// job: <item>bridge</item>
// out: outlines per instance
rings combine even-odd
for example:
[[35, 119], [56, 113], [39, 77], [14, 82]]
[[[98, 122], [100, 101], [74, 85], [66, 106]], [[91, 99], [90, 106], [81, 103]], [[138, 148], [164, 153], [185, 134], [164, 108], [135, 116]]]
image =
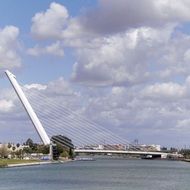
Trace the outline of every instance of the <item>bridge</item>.
[[75, 153], [81, 153], [96, 154], [111, 154], [126, 155], [133, 155], [148, 156], [158, 157], [163, 158], [167, 158], [168, 154], [169, 153], [162, 152], [158, 152], [142, 151], [137, 151], [121, 150], [123, 151], [119, 150], [95, 150], [79, 149], [75, 149]]
[[[44, 145], [50, 145], [50, 148], [52, 151], [51, 142], [52, 139], [56, 142], [56, 141], [64, 143], [66, 145], [71, 145], [70, 148], [77, 147], [82, 147], [81, 145], [95, 144], [99, 144], [106, 139], [106, 143], [111, 146], [112, 145], [120, 144], [130, 148], [130, 150], [117, 150], [109, 149], [109, 145], [105, 151], [103, 150], [81, 149], [75, 148], [75, 153], [101, 154], [119, 154], [150, 155], [155, 156], [166, 157], [168, 153], [161, 152], [157, 152], [141, 151], [134, 145], [125, 139], [122, 138], [113, 132], [97, 124], [67, 108], [63, 107], [58, 98], [54, 101], [53, 101], [42, 94], [38, 94], [38, 92], [31, 91], [19, 85], [17, 81], [15, 76], [9, 71], [5, 71], [5, 72], [15, 91], [36, 130], [36, 131]], [[38, 103], [42, 104], [47, 101], [43, 106], [43, 112]], [[48, 106], [52, 106], [52, 108], [49, 112]], [[30, 99], [30, 102], [33, 103], [32, 107], [28, 99]], [[70, 140], [71, 138], [73, 142], [73, 145]], [[33, 106], [36, 110], [34, 112]], [[37, 116], [36, 111], [39, 115]], [[49, 135], [52, 137], [50, 139]], [[28, 95], [28, 98], [25, 96]], [[38, 117], [41, 117], [40, 120]]]

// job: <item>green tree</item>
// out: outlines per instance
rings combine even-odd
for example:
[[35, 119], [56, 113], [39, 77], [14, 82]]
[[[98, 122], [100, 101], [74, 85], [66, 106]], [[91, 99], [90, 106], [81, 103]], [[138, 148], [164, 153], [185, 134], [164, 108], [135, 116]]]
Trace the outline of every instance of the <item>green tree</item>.
[[63, 146], [57, 143], [56, 145], [58, 153], [59, 153], [60, 156], [61, 152], [62, 154], [64, 150]]
[[29, 147], [24, 147], [23, 149], [23, 153], [29, 154], [32, 153], [32, 149]]
[[74, 157], [74, 153], [73, 149], [70, 148], [69, 151], [69, 158], [73, 159]]
[[37, 152], [37, 148], [38, 144], [34, 143], [32, 139], [28, 138], [25, 144], [29, 146], [32, 150], [32, 152]]
[[23, 157], [21, 148], [19, 151], [18, 149], [15, 153], [15, 154], [17, 157], [18, 158], [22, 159]]
[[69, 155], [68, 151], [64, 150], [63, 151], [60, 156], [66, 158], [70, 157], [69, 156]]
[[34, 144], [32, 139], [28, 138], [25, 144], [32, 148]]
[[38, 145], [37, 148], [37, 153], [49, 154], [49, 145]]
[[7, 148], [6, 145], [2, 145], [0, 149], [0, 157], [3, 158], [7, 158], [8, 157], [8, 153], [9, 153]]

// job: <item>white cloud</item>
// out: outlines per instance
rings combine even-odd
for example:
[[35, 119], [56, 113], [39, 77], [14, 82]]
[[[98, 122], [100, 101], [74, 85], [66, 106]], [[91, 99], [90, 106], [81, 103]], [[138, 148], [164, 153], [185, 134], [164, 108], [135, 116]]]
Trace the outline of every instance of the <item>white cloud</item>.
[[58, 38], [58, 40], [61, 36], [62, 31], [64, 28], [67, 22], [68, 16], [68, 12], [67, 10], [64, 6], [54, 2], [50, 4], [50, 8], [45, 12], [37, 13], [32, 19], [33, 25], [32, 23], [31, 31], [33, 35], [34, 35], [38, 38], [46, 39], [47, 38]]
[[55, 95], [59, 95], [59, 94], [64, 96], [65, 95], [72, 95], [70, 96], [74, 95], [74, 92], [71, 87], [70, 83], [69, 83], [62, 77], [61, 76], [58, 80], [50, 82], [47, 86], [47, 92], [52, 93]]
[[153, 85], [147, 86], [143, 91], [143, 95], [148, 97], [155, 98], [161, 98], [161, 99], [165, 98], [169, 100], [177, 99], [182, 98], [184, 98], [186, 95], [186, 91], [185, 87], [175, 83], [169, 82], [171, 83], [164, 83], [158, 84], [158, 83]]
[[186, 130], [189, 130], [190, 123], [190, 119], [185, 119], [177, 121], [176, 129], [178, 129], [181, 133], [182, 131], [186, 132]]
[[1, 29], [0, 30], [0, 65], [0, 69], [11, 69], [16, 67], [20, 67], [21, 65], [21, 59], [18, 54], [17, 52], [19, 48], [19, 44], [18, 40], [19, 30], [17, 27], [13, 26], [6, 26], [5, 28]]
[[48, 87], [46, 85], [38, 84], [31, 84], [29, 85], [24, 85], [25, 88], [30, 89], [44, 90]]
[[44, 47], [39, 47], [37, 44], [35, 47], [31, 48], [28, 49], [27, 52], [29, 55], [35, 56], [46, 55], [51, 55], [61, 57], [65, 56], [64, 55], [64, 51], [62, 46], [60, 42], [56, 42], [48, 46]]
[[11, 100], [1, 99], [0, 102], [0, 112], [8, 112], [12, 109], [14, 105], [12, 101]]
[[84, 45], [84, 41], [88, 41], [89, 38], [96, 36], [92, 31], [88, 31], [88, 28], [85, 28], [81, 22], [79, 17], [69, 17], [69, 14], [65, 6], [54, 2], [52, 4], [51, 2], [49, 9], [48, 9], [44, 12], [36, 13], [32, 20], [31, 33], [38, 39], [44, 40], [45, 39], [50, 39], [63, 40], [62, 42], [65, 46], [78, 47], [82, 45], [80, 44]]
[[51, 39], [60, 40], [50, 46], [44, 48], [37, 46], [28, 50], [29, 54], [36, 56], [48, 54], [59, 56], [64, 56], [63, 47], [74, 47], [77, 53], [77, 59], [73, 68], [72, 79], [83, 84], [99, 86], [118, 85], [131, 85], [140, 83], [157, 78], [165, 79], [170, 78], [174, 75], [187, 75], [190, 70], [188, 62], [189, 39], [189, 35], [176, 35], [176, 27], [179, 26], [179, 22], [189, 21], [190, 17], [188, 13], [190, 8], [190, 3], [184, 0], [171, 2], [167, 0], [152, 1], [148, 0], [139, 1], [119, 0], [117, 3], [114, 1], [99, 0], [99, 5], [97, 9], [90, 9], [87, 13], [74, 18], [70, 17], [68, 12], [64, 5], [56, 3], [51, 3], [49, 9], [43, 12], [37, 14], [33, 17], [31, 30], [38, 38], [45, 39]]
[[171, 0], [142, 0], [140, 1], [136, 0], [131, 2], [130, 0], [121, 0], [117, 1], [111, 0], [110, 1], [104, 0], [99, 0], [98, 8], [91, 9], [82, 15], [73, 18], [68, 16], [69, 14], [65, 6], [54, 2], [50, 4], [50, 7], [44, 12], [37, 13], [32, 19], [32, 24], [31, 31], [37, 38], [44, 39], [48, 38], [59, 39], [70, 39], [83, 38], [83, 40], [86, 38], [91, 38], [97, 36], [97, 34], [112, 34], [120, 32], [124, 32], [131, 28], [136, 28], [144, 26], [148, 27], [151, 26], [162, 26], [169, 23], [176, 23], [189, 21], [190, 19], [189, 13], [190, 9], [190, 3], [186, 0], [179, 1], [175, 0], [171, 2]]
[[143, 27], [136, 29], [132, 29], [123, 33], [102, 38], [98, 40], [92, 41], [95, 47], [86, 47], [78, 49], [77, 54], [78, 62], [74, 65], [73, 70], [72, 79], [77, 82], [80, 82], [92, 85], [98, 85], [102, 86], [107, 85], [129, 85], [143, 82], [150, 78], [151, 78], [152, 71], [149, 68], [154, 66], [159, 67], [158, 61], [163, 50], [165, 46], [166, 46], [170, 43], [171, 37], [173, 31], [174, 25], [169, 25], [162, 29], [158, 28]]
[[187, 0], [183, 0], [179, 1], [175, 0], [171, 1], [172, 0], [140, 0], [142, 1], [134, 0], [133, 1], [127, 0], [120, 0], [116, 1], [112, 0], [99, 0], [99, 4], [98, 8], [89, 11], [82, 19], [82, 23], [84, 27], [88, 28], [97, 33], [107, 34], [125, 31], [126, 29], [143, 26], [158, 26], [158, 25], [162, 26], [169, 22], [182, 22], [189, 21], [190, 19], [189, 13], [190, 9], [190, 2]]

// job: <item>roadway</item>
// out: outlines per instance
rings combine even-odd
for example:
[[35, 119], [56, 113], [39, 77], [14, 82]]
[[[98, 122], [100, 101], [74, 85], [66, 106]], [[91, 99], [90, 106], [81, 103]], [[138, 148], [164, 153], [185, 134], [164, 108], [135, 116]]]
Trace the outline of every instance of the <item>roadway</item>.
[[98, 150], [82, 149], [75, 149], [74, 152], [77, 153], [101, 153], [105, 154], [103, 153], [112, 154], [129, 154], [144, 155], [155, 155], [163, 157], [168, 155], [168, 153], [162, 152], [158, 152], [142, 151], [136, 151], [120, 150]]

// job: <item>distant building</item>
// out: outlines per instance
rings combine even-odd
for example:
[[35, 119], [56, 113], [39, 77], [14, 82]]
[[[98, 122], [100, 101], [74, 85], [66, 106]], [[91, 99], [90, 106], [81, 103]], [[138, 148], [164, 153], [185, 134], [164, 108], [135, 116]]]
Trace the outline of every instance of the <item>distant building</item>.
[[153, 145], [147, 145], [143, 144], [145, 145], [138, 145], [138, 147], [140, 150], [147, 151], [161, 151], [161, 146], [160, 145], [156, 145], [152, 144]]
[[120, 151], [118, 150], [122, 151], [126, 150], [126, 145], [120, 144], [115, 144], [113, 145], [109, 144], [105, 144], [107, 145], [102, 145], [104, 146], [104, 150], [117, 150]]
[[116, 144], [107, 144], [101, 145], [103, 144], [96, 144], [92, 145], [86, 145], [78, 147], [75, 148], [79, 149], [94, 150], [116, 150], [121, 151], [130, 150], [134, 150], [135, 147], [137, 150], [146, 151], [161, 151], [161, 146], [159, 145], [144, 145], [146, 144], [142, 145], [138, 144], [139, 145], [132, 145]]
[[77, 149], [81, 149], [94, 150], [126, 150], [126, 145], [118, 144], [103, 144], [105, 145], [99, 144], [95, 144], [93, 145], [86, 145], [81, 147], [77, 147]]

